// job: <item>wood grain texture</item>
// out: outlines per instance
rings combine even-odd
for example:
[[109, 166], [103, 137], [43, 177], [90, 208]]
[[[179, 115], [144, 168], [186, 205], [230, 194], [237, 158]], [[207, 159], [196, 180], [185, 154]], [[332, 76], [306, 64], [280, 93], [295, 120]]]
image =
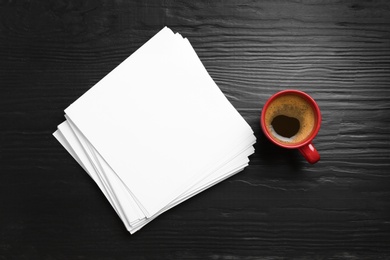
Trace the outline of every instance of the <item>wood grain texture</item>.
[[[390, 5], [388, 1], [339, 0], [219, 1], [111, 1], [31, 0], [27, 1], [0, 1], [0, 259], [309, 259], [390, 259], [390, 113]], [[244, 171], [168, 211], [133, 236], [129, 235], [107, 201], [93, 182], [50, 134], [63, 119], [64, 109], [145, 42], [166, 25], [189, 39], [210, 74], [227, 97], [252, 127], [258, 139], [250, 164]], [[313, 166], [307, 164], [296, 151], [279, 149], [266, 141], [260, 130], [259, 121], [262, 106], [273, 93], [286, 88], [300, 89], [310, 94], [318, 101], [323, 115], [323, 125], [314, 143], [321, 154], [321, 161]]]

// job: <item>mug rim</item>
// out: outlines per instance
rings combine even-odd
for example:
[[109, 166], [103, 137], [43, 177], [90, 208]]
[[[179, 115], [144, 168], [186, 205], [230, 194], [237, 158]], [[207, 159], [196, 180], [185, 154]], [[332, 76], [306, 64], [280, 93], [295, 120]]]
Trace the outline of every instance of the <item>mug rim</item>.
[[[311, 96], [304, 92], [299, 90], [291, 89], [287, 89], [278, 92], [274, 94], [268, 99], [263, 107], [261, 115], [261, 125], [263, 132], [267, 137], [271, 141], [275, 144], [284, 148], [288, 148], [293, 149], [302, 147], [312, 142], [312, 141], [319, 131], [321, 124], [322, 118], [321, 113], [319, 107], [317, 103]], [[303, 98], [310, 103], [316, 115], [316, 123], [314, 128], [311, 134], [304, 141], [294, 144], [287, 144], [277, 141], [268, 131], [265, 125], [265, 112], [273, 100], [274, 100], [278, 97], [287, 94], [294, 94], [299, 96]]]

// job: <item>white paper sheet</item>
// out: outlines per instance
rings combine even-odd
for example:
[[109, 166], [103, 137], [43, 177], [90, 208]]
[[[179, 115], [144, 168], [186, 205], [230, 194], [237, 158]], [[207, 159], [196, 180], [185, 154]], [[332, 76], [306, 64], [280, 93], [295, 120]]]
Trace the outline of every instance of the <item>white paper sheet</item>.
[[67, 121], [59, 126], [54, 135], [90, 175], [104, 193], [130, 232], [134, 232], [163, 212], [199, 192], [243, 169], [248, 164], [248, 156], [254, 152], [253, 146], [255, 139], [252, 130], [226, 98], [207, 72], [189, 42], [165, 27], [151, 39], [65, 110]]

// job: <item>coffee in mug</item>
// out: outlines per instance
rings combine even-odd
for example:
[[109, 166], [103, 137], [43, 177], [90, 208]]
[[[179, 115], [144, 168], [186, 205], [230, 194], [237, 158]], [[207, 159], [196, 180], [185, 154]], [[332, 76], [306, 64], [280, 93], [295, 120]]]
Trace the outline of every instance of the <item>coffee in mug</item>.
[[262, 128], [266, 136], [274, 143], [285, 148], [298, 148], [304, 156], [310, 163], [316, 163], [319, 159], [319, 155], [317, 151], [311, 143], [312, 139], [315, 137], [319, 130], [321, 121], [321, 116], [319, 108], [316, 102], [307, 94], [303, 92], [295, 90], [286, 90], [275, 94], [268, 100], [263, 109], [261, 120]]
[[265, 114], [265, 125], [272, 136], [280, 142], [287, 144], [297, 144], [307, 139], [311, 134], [314, 129], [316, 121], [314, 110], [310, 104], [303, 98], [295, 94], [287, 94], [285, 95], [279, 96], [270, 103]]

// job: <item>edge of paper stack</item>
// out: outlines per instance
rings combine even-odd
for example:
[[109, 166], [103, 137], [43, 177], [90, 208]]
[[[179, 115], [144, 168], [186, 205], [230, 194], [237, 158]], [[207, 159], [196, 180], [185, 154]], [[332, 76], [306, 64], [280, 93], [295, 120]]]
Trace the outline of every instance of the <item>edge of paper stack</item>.
[[134, 233], [162, 213], [215, 184], [241, 171], [248, 165], [249, 157], [254, 151], [253, 145], [256, 139], [251, 128], [226, 98], [210, 76], [187, 39], [165, 27], [66, 109], [64, 122], [59, 125], [53, 135], [83, 168], [97, 184], [119, 216], [130, 233]]

